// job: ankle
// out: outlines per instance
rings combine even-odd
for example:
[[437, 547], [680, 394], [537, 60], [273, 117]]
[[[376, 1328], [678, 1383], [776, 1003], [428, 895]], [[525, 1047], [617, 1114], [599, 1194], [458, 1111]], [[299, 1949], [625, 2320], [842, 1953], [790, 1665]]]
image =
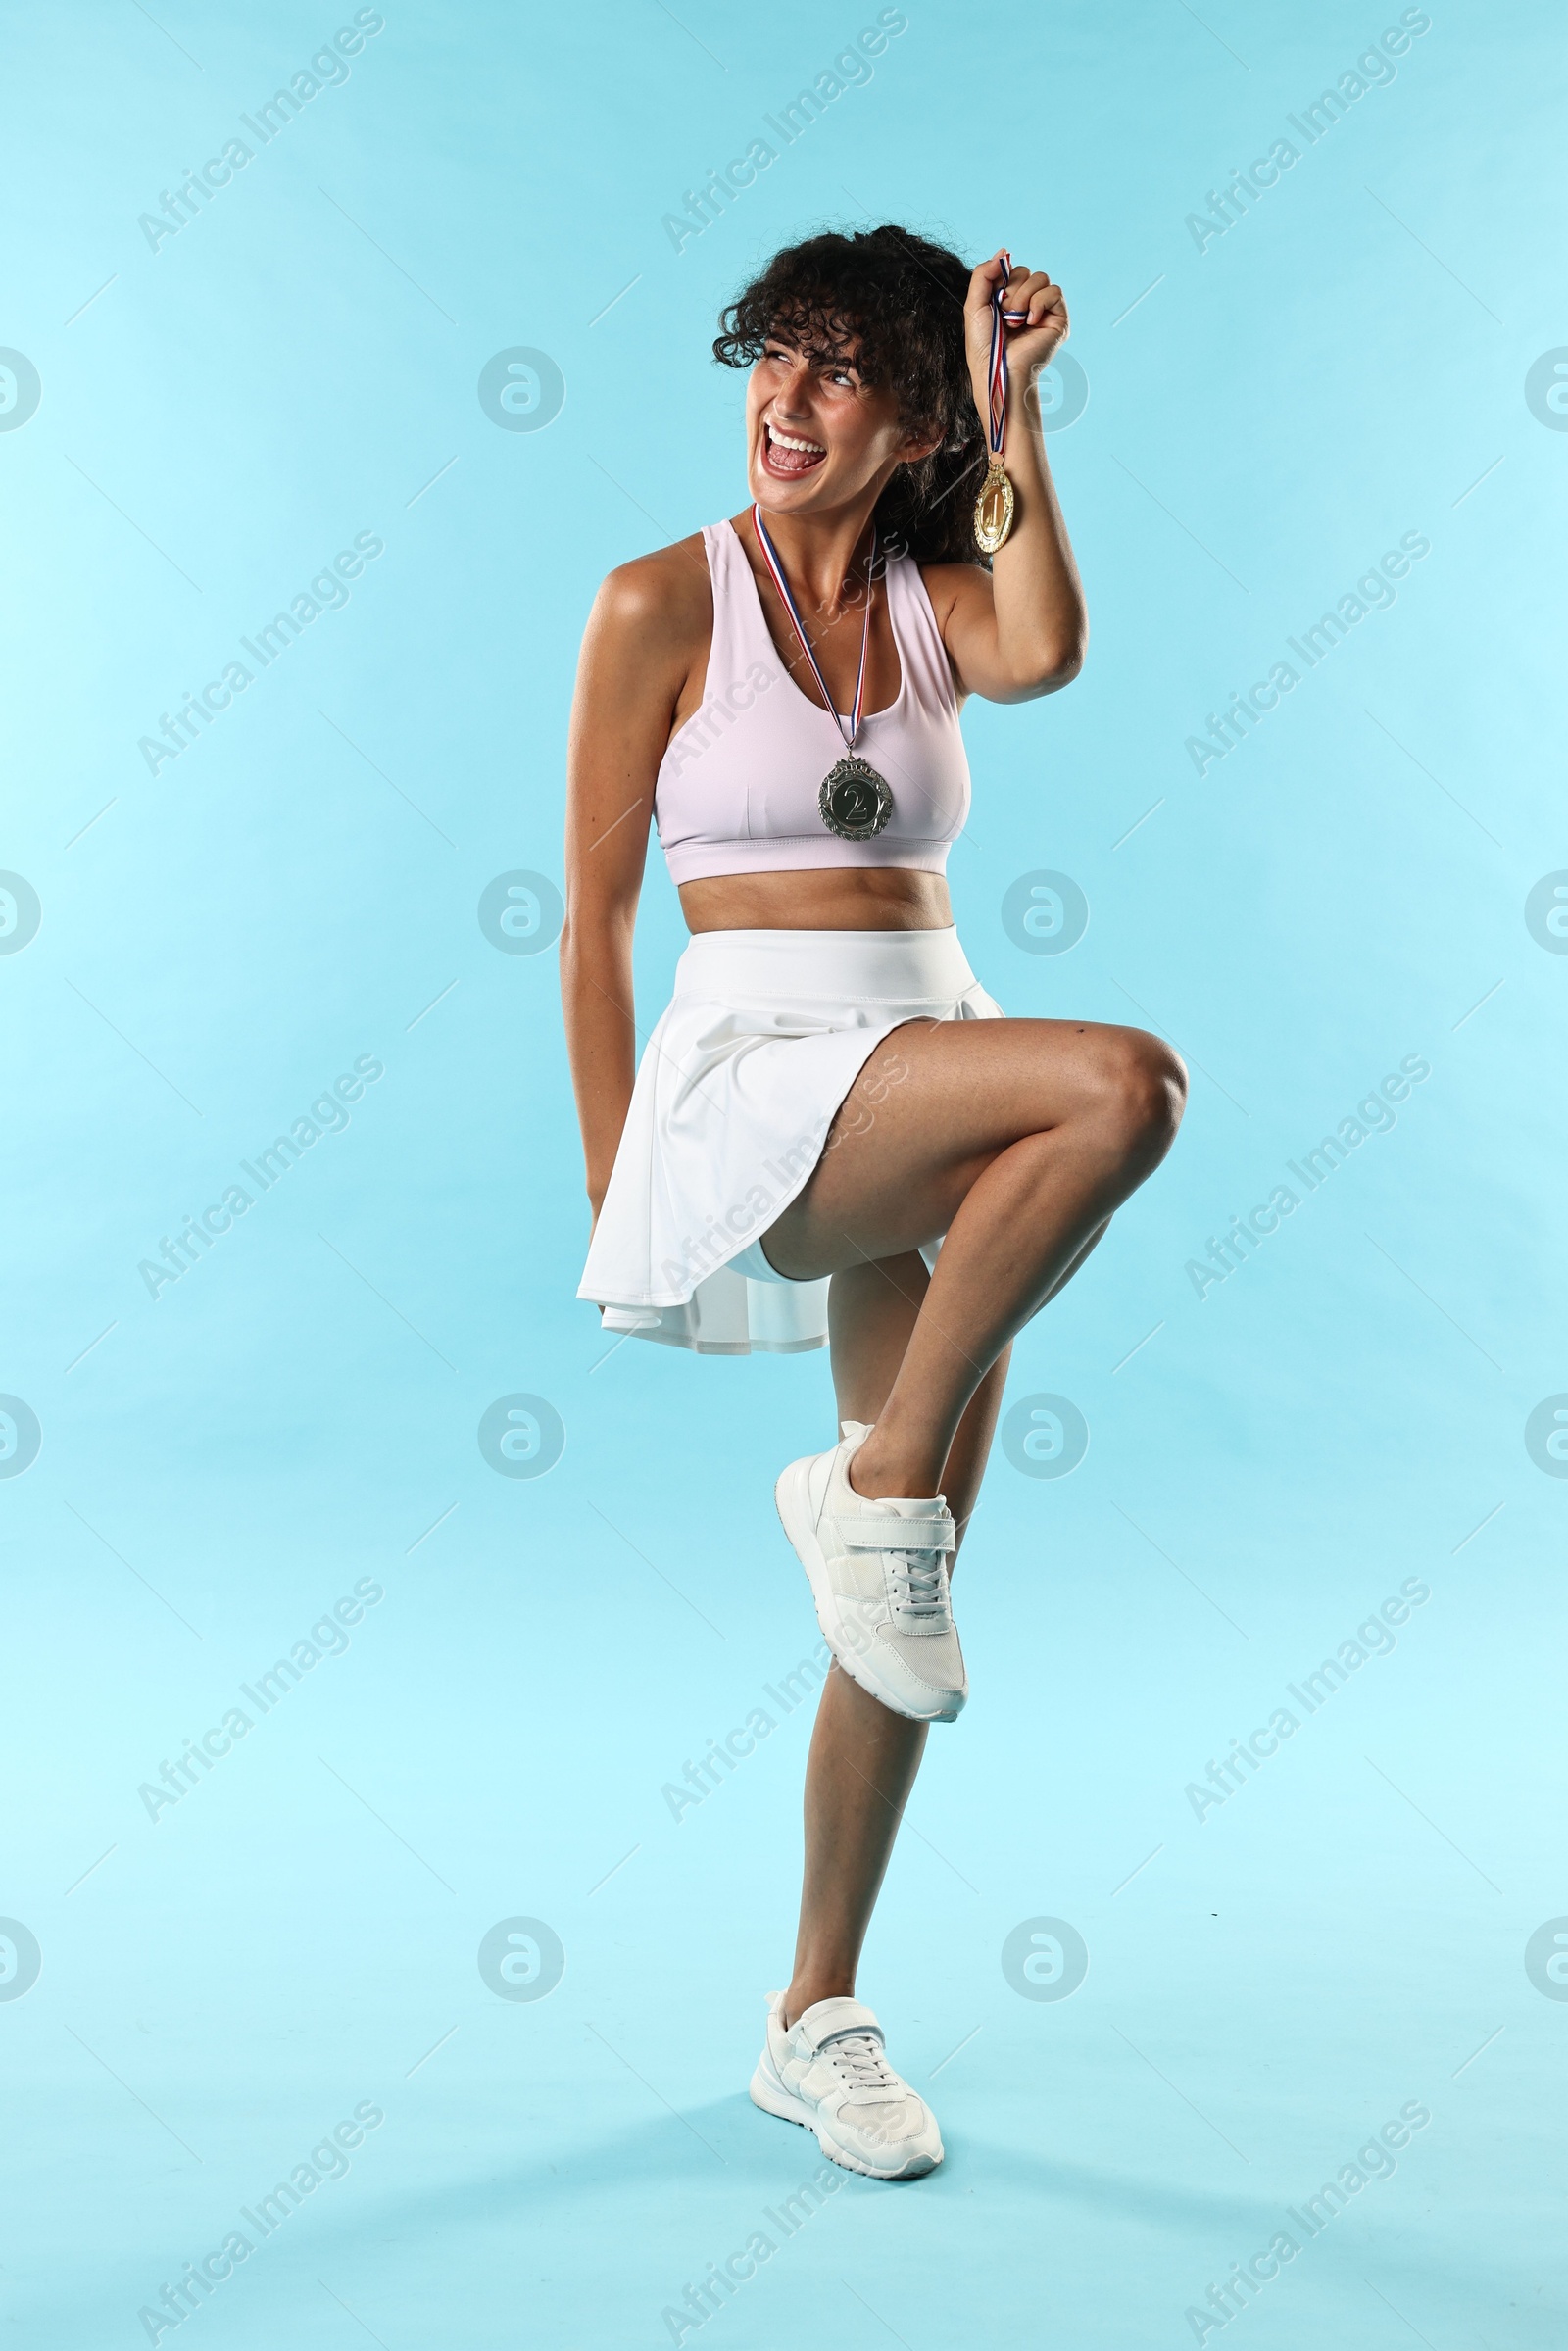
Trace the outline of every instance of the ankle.
[[852, 1490], [863, 1498], [919, 1498], [935, 1496], [939, 1490], [940, 1468], [933, 1468], [930, 1457], [913, 1450], [901, 1448], [895, 1439], [878, 1444], [879, 1431], [873, 1431], [852, 1457], [845, 1472]]
[[855, 1997], [855, 1982], [853, 1974], [840, 1972], [813, 1978], [804, 1978], [792, 1983], [784, 1995], [782, 2018], [787, 2032], [807, 2010], [823, 2000], [834, 1997]]

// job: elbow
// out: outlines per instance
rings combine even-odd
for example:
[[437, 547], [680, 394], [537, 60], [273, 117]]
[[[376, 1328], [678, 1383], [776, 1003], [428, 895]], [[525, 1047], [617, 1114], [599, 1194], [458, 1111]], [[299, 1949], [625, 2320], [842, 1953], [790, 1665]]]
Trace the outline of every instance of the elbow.
[[1031, 703], [1044, 694], [1059, 694], [1079, 673], [1089, 651], [1089, 624], [1068, 623], [1060, 628], [1044, 628], [1027, 640], [1010, 648], [1006, 699], [1012, 703]]
[[1075, 615], [1067, 624], [1050, 635], [1041, 649], [1043, 656], [1034, 689], [1037, 694], [1054, 693], [1074, 681], [1083, 669], [1088, 648], [1088, 622], [1080, 603]]
[[568, 890], [558, 941], [560, 958], [565, 966], [586, 959], [590, 962], [629, 948], [635, 922], [638, 900], [636, 891], [607, 895], [597, 893], [585, 900], [581, 894]]
[[1083, 669], [1087, 647], [1080, 641], [1059, 650], [1052, 661], [1043, 666], [1033, 689], [1038, 696], [1057, 691], [1073, 682]]
[[1081, 632], [1069, 637], [1046, 640], [1033, 650], [1029, 659], [1017, 665], [1013, 678], [1013, 699], [1022, 700], [1036, 699], [1060, 690], [1074, 681], [1083, 669], [1087, 650], [1086, 639]]

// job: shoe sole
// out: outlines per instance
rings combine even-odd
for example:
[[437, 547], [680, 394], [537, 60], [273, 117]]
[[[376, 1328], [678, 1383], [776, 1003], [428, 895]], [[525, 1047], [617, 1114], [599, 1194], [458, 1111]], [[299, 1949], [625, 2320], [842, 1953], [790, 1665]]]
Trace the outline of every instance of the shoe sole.
[[888, 1709], [914, 1721], [955, 1721], [965, 1701], [961, 1694], [949, 1707], [937, 1706], [918, 1712], [869, 1671], [869, 1661], [858, 1652], [845, 1653], [824, 1613], [824, 1594], [832, 1594], [827, 1561], [817, 1538], [808, 1483], [813, 1457], [808, 1456], [787, 1466], [775, 1484], [775, 1504], [780, 1523], [808, 1579], [818, 1625], [840, 1667]]
[[842, 2168], [865, 2177], [889, 2181], [925, 2177], [945, 2160], [945, 2150], [940, 2141], [934, 2154], [928, 2152], [910, 2156], [894, 2169], [877, 2169], [832, 2139], [812, 2108], [779, 2083], [760, 2062], [749, 2086], [752, 2101], [764, 2112], [808, 2131], [816, 2136], [823, 2153]]

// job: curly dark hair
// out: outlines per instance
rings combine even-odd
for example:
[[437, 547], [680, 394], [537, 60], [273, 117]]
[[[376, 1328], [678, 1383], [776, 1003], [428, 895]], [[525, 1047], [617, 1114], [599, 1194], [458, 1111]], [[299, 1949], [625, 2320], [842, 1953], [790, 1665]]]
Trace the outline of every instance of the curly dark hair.
[[894, 223], [847, 234], [829, 230], [781, 250], [723, 311], [713, 352], [716, 360], [737, 369], [756, 364], [768, 337], [777, 335], [824, 355], [841, 353], [858, 336], [855, 366], [865, 383], [889, 385], [898, 397], [901, 417], [911, 429], [942, 430], [942, 443], [928, 458], [900, 465], [877, 502], [875, 520], [884, 544], [923, 561], [987, 564], [975, 542], [972, 514], [986, 445], [970, 383], [962, 317], [971, 268], [952, 251]]

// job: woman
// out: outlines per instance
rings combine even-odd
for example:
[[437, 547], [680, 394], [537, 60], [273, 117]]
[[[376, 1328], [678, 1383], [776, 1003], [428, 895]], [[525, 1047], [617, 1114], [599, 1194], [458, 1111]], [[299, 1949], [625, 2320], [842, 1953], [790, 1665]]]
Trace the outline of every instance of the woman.
[[[582, 1288], [609, 1329], [719, 1353], [829, 1345], [842, 1440], [783, 1471], [776, 1497], [832, 1652], [807, 1768], [805, 1879], [794, 1976], [770, 2005], [753, 2099], [812, 2131], [832, 2160], [877, 2179], [916, 2177], [943, 2159], [935, 2118], [887, 2061], [876, 2016], [855, 1998], [858, 1957], [931, 1721], [953, 1721], [968, 1694], [948, 1580], [985, 1470], [1013, 1336], [1076, 1269], [1171, 1143], [1186, 1096], [1181, 1061], [1146, 1032], [1081, 1022], [1007, 1018], [975, 980], [958, 945], [943, 869], [970, 800], [957, 713], [968, 693], [1014, 704], [1066, 686], [1084, 659], [1084, 606], [1032, 399], [1007, 399], [1007, 364], [1026, 388], [1068, 331], [1061, 289], [1001, 254], [973, 269], [920, 237], [887, 226], [785, 249], [726, 312], [714, 355], [751, 370], [746, 413], [750, 511], [612, 572], [597, 599], [581, 654], [570, 760], [564, 997], [594, 1228]], [[637, 1057], [631, 934], [653, 818], [691, 930], [671, 1004]]]

